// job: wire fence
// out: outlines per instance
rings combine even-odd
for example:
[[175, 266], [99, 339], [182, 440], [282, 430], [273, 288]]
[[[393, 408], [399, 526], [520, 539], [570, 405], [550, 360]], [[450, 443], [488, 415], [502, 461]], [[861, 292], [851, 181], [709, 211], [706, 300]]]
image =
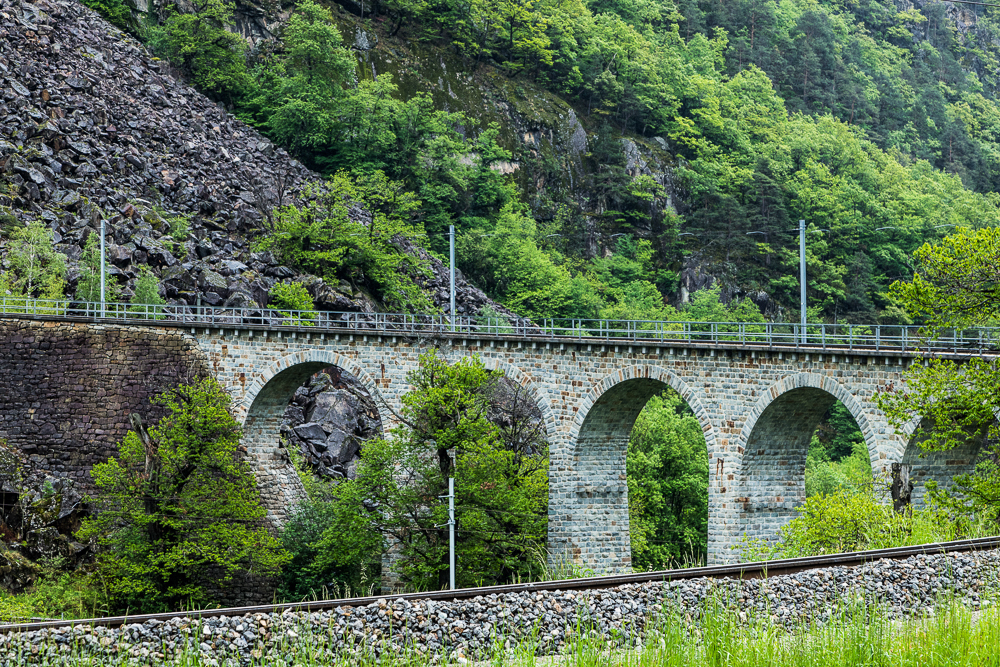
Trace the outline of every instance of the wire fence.
[[938, 329], [932, 331], [916, 325], [877, 325], [767, 322], [763, 323], [627, 320], [545, 319], [537, 322], [513, 317], [458, 316], [454, 318], [441, 314], [409, 314], [372, 312], [288, 311], [271, 308], [233, 308], [202, 306], [62, 301], [9, 297], [0, 297], [0, 315], [29, 316], [40, 319], [85, 319], [101, 322], [172, 326], [180, 325], [241, 328], [294, 329], [338, 333], [382, 333], [398, 335], [430, 335], [447, 334], [485, 336], [514, 340], [537, 339], [575, 342], [717, 344], [729, 346], [803, 348], [837, 351], [867, 350], [983, 353], [1000, 350], [1000, 328]]

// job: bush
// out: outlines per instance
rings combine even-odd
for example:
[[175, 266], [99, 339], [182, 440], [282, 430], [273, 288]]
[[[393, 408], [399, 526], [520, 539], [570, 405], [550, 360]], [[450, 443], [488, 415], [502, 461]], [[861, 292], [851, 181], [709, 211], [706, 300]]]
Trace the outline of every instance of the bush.
[[121, 0], [81, 0], [82, 4], [94, 10], [109, 22], [122, 30], [131, 31], [136, 28], [136, 22], [133, 17], [130, 8]]
[[829, 494], [819, 494], [808, 498], [798, 510], [801, 514], [780, 530], [778, 543], [769, 544], [759, 540], [744, 539], [736, 548], [740, 550], [742, 560], [749, 561], [776, 558], [791, 558], [843, 552], [888, 548], [986, 536], [991, 534], [992, 525], [986, 517], [971, 522], [964, 516], [954, 517], [943, 507], [931, 503], [928, 507], [915, 510], [908, 508], [902, 512], [894, 512], [891, 503], [883, 502], [888, 494], [876, 485], [870, 484], [862, 490], [842, 490]]
[[150, 612], [215, 603], [203, 589], [209, 576], [226, 582], [239, 572], [251, 572], [264, 577], [276, 575], [288, 558], [275, 537], [268, 531], [253, 474], [239, 447], [240, 426], [229, 410], [231, 398], [214, 379], [204, 379], [166, 391], [154, 400], [168, 413], [147, 431], [133, 412], [132, 428], [119, 445], [119, 457], [94, 466], [92, 474], [99, 493], [95, 499], [97, 516], [85, 520], [78, 537], [95, 541], [99, 548], [97, 575], [101, 577], [113, 606], [118, 610]]
[[140, 268], [140, 275], [136, 280], [135, 293], [131, 303], [137, 304], [129, 308], [129, 312], [151, 319], [163, 319], [162, 308], [156, 307], [166, 303], [164, 298], [160, 294], [160, 283], [149, 267], [145, 265]]
[[67, 572], [59, 558], [39, 563], [40, 576], [27, 592], [17, 595], [0, 596], [0, 621], [9, 622], [24, 621], [33, 618], [91, 618], [106, 613], [105, 599], [99, 581], [88, 573], [77, 571]]

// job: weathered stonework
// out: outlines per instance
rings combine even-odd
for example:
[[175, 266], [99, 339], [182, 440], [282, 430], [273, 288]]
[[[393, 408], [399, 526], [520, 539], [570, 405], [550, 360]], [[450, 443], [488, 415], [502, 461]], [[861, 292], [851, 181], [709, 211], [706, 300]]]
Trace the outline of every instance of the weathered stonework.
[[[50, 452], [56, 465], [73, 465], [75, 454], [88, 465], [111, 454], [110, 446], [125, 432], [127, 412], [140, 406], [167, 379], [157, 373], [200, 362], [231, 391], [269, 516], [279, 524], [305, 492], [278, 438], [281, 417], [296, 388], [315, 371], [337, 365], [363, 383], [377, 404], [382, 424], [390, 429], [420, 354], [435, 346], [451, 361], [474, 353], [531, 392], [541, 412], [550, 446], [549, 546], [555, 559], [569, 559], [598, 573], [625, 570], [630, 566], [625, 453], [630, 429], [647, 399], [670, 386], [686, 400], [703, 427], [709, 455], [709, 561], [718, 563], [736, 560], [735, 546], [744, 535], [771, 540], [804, 499], [804, 459], [810, 436], [831, 402], [841, 400], [854, 416], [865, 437], [874, 471], [880, 474], [904, 458], [914, 466], [912, 475], [921, 485], [929, 478], [947, 481], [953, 474], [970, 468], [973, 455], [918, 459], [889, 425], [872, 398], [880, 387], [898, 386], [911, 357], [902, 351], [840, 354], [672, 343], [631, 345], [480, 337], [417, 338], [400, 335], [230, 328], [111, 328], [99, 325], [7, 322], [11, 331], [58, 331], [59, 351], [40, 348], [35, 335], [9, 334], [14, 348], [5, 351], [0, 363], [31, 380], [7, 380], [0, 410], [0, 437]], [[74, 379], [44, 380], [68, 362]], [[58, 404], [76, 405], [70, 418], [56, 419]], [[112, 398], [103, 409], [95, 404], [100, 390]], [[44, 416], [45, 433], [33, 423], [40, 408]], [[38, 444], [57, 432], [52, 445]], [[43, 386], [45, 399], [39, 400], [37, 386]]]
[[[489, 368], [498, 368], [530, 391], [542, 412], [550, 445], [549, 547], [555, 555], [601, 572], [625, 570], [630, 566], [625, 453], [630, 429], [648, 398], [671, 386], [686, 400], [703, 426], [710, 460], [709, 515], [709, 561], [735, 561], [734, 547], [744, 535], [770, 540], [804, 500], [804, 462], [810, 436], [831, 402], [840, 399], [855, 417], [866, 439], [874, 472], [881, 473], [903, 458], [906, 442], [894, 433], [872, 398], [880, 387], [899, 384], [910, 355], [899, 352], [837, 354], [668, 345], [621, 345], [461, 338], [419, 339], [393, 335], [198, 329], [193, 332], [218, 378], [234, 390], [239, 410], [246, 414], [246, 443], [259, 460], [258, 469], [275, 519], [281, 521], [287, 508], [303, 494], [297, 478], [276, 446], [278, 418], [297, 385], [316, 369], [338, 365], [365, 385], [378, 404], [383, 424], [390, 426], [401, 397], [409, 388], [405, 375], [417, 367], [419, 354], [436, 345], [448, 360], [477, 353]], [[914, 477], [937, 472], [920, 470], [923, 459], [915, 461]]]
[[149, 422], [162, 416], [159, 408], [150, 404], [151, 397], [204, 368], [204, 360], [195, 340], [174, 329], [0, 319], [0, 439], [24, 452], [41, 472], [75, 479], [82, 490], [93, 488], [89, 468], [117, 454], [117, 443], [129, 430], [129, 413], [139, 411]]

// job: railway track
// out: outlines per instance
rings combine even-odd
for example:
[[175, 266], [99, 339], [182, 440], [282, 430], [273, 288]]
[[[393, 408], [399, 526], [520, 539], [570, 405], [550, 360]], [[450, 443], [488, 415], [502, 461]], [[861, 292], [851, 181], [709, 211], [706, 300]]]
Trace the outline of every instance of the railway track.
[[883, 559], [901, 560], [915, 555], [951, 553], [1000, 549], [1000, 536], [930, 544], [799, 558], [616, 575], [438, 591], [303, 602], [164, 613], [69, 620], [52, 620], [0, 625], [0, 633], [20, 632], [51, 628], [75, 626], [118, 626], [155, 620], [165, 621], [177, 617], [197, 618], [219, 616], [240, 616], [259, 613], [281, 613], [287, 610], [310, 612], [342, 607], [361, 607], [383, 600], [405, 599], [410, 601], [471, 599], [479, 596], [540, 591], [606, 589], [628, 584], [706, 578], [754, 579], [834, 566], [856, 566]]

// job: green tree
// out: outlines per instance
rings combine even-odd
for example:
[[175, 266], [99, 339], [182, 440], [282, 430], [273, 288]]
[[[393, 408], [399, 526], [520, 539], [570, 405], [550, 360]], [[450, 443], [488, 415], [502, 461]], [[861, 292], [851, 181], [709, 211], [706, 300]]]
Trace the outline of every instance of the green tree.
[[251, 468], [239, 443], [240, 427], [230, 411], [231, 398], [214, 379], [201, 379], [189, 385], [180, 385], [159, 395], [154, 402], [167, 413], [147, 430], [135, 412], [131, 417], [133, 427], [119, 445], [119, 456], [94, 466], [92, 473], [98, 492], [94, 499], [96, 514], [85, 521], [78, 536], [98, 545], [97, 571], [116, 610], [137, 612], [153, 612], [214, 603], [205, 587], [211, 581], [223, 586], [241, 572], [267, 577], [278, 573], [288, 557], [268, 529]]
[[144, 317], [151, 317], [155, 319], [163, 318], [162, 308], [157, 307], [166, 303], [165, 299], [160, 295], [160, 283], [156, 276], [149, 267], [144, 265], [140, 269], [140, 273], [135, 282], [135, 291], [131, 302], [136, 305], [130, 307], [129, 311], [136, 314], [140, 314]]
[[[88, 302], [101, 302], [101, 259], [99, 234], [93, 233], [88, 236], [79, 265], [80, 274], [76, 285], [76, 298], [81, 301]], [[122, 298], [122, 289], [120, 285], [112, 274], [112, 265], [105, 260], [105, 271], [104, 290], [105, 302], [112, 303], [120, 302]]]
[[355, 479], [342, 482], [333, 491], [327, 527], [312, 547], [316, 555], [309, 572], [336, 572], [364, 554], [370, 559], [375, 540], [384, 548], [394, 544], [400, 558], [393, 564], [406, 585], [418, 589], [437, 589], [448, 585], [448, 553], [447, 505], [438, 498], [448, 493], [448, 478], [454, 476], [456, 493], [458, 584], [464, 586], [498, 583], [529, 577], [546, 534], [547, 478], [547, 448], [536, 438], [523, 439], [523, 423], [502, 427], [489, 418], [502, 373], [487, 371], [478, 358], [465, 358], [450, 366], [433, 351], [422, 356], [419, 368], [407, 377], [413, 390], [403, 397], [401, 424], [388, 439], [366, 442]]
[[[909, 366], [904, 372], [904, 385], [887, 387], [877, 394], [878, 405], [887, 415], [891, 424], [901, 431], [916, 418], [921, 420], [914, 437], [923, 451], [946, 451], [973, 440], [986, 439], [974, 472], [957, 476], [951, 489], [931, 489], [933, 499], [957, 513], [982, 514], [995, 523], [1000, 523], [1000, 432], [996, 416], [1000, 411], [1000, 370], [990, 358], [971, 356], [961, 361], [930, 357]], [[1000, 229], [986, 228], [976, 231], [962, 229], [937, 245], [924, 244], [914, 256], [918, 266], [911, 281], [893, 283], [892, 294], [911, 314], [929, 321], [928, 333], [933, 335], [945, 327], [994, 324], [1000, 314], [1000, 303], [997, 299], [997, 267], [1000, 263]]]
[[66, 256], [55, 251], [52, 231], [46, 227], [39, 221], [33, 221], [24, 227], [17, 227], [12, 230], [7, 256], [11, 271], [0, 274], [0, 289], [7, 297], [22, 297], [28, 299], [40, 298], [46, 300], [58, 300], [63, 297]]
[[699, 422], [677, 393], [669, 391], [662, 395], [652, 397], [640, 414], [631, 433], [627, 458], [627, 478], [629, 498], [629, 515], [633, 566], [639, 570], [665, 569], [688, 563], [704, 562], [707, 554], [708, 491], [708, 458], [706, 441]]
[[301, 157], [314, 158], [316, 152], [330, 149], [338, 122], [338, 100], [347, 94], [343, 85], [353, 74], [354, 66], [353, 57], [343, 46], [339, 31], [333, 24], [330, 10], [310, 0], [305, 0], [297, 5], [283, 33], [283, 51], [259, 67], [256, 73], [259, 84], [253, 104], [260, 108], [257, 114], [275, 139]]
[[191, 12], [180, 12], [174, 5], [170, 6], [170, 15], [163, 24], [151, 33], [154, 50], [169, 59], [173, 65], [183, 70], [202, 93], [231, 101], [245, 92], [250, 84], [243, 55], [246, 45], [241, 36], [226, 29], [232, 22], [234, 4], [225, 0], [194, 0], [191, 4]]

